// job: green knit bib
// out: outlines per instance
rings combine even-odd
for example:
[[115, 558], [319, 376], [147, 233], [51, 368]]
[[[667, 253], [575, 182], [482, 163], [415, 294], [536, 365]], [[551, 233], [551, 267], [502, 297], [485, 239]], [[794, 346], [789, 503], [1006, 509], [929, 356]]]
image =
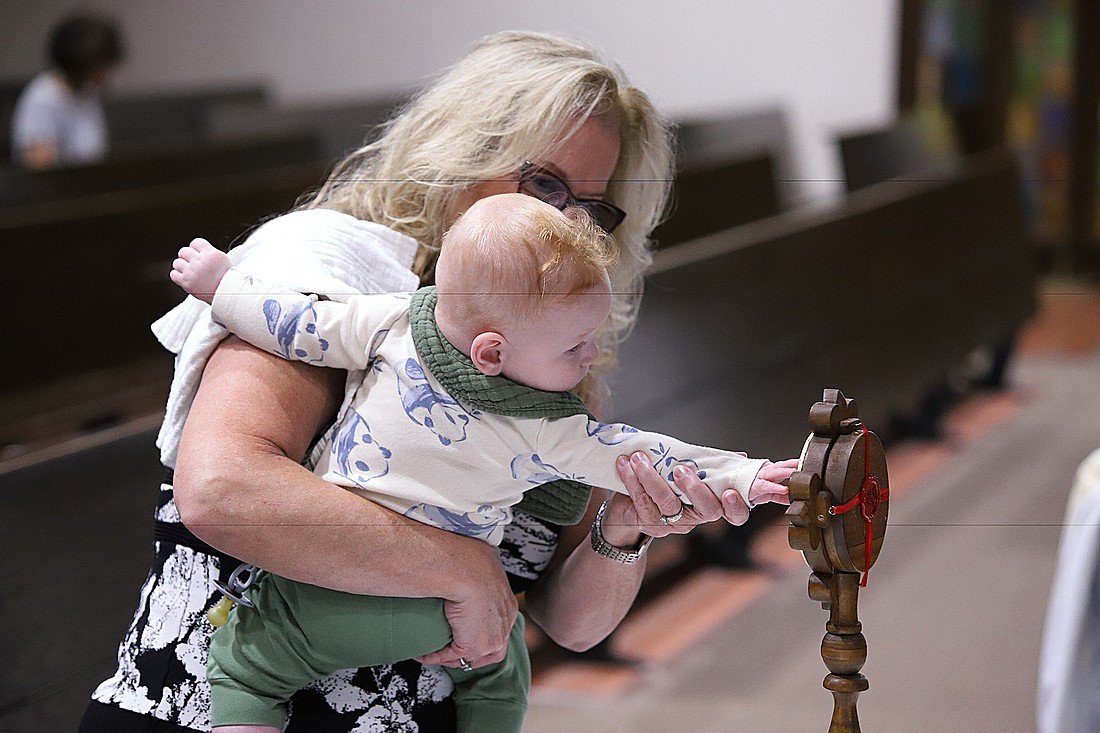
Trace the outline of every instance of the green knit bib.
[[[439, 330], [434, 313], [437, 298], [436, 287], [428, 286], [412, 294], [409, 310], [411, 333], [416, 350], [424, 365], [450, 395], [466, 407], [508, 417], [531, 418], [556, 418], [582, 414], [591, 415], [580, 398], [569, 392], [548, 392], [527, 387], [501, 376], [489, 376], [480, 372], [469, 359], [450, 343]], [[560, 479], [528, 490], [516, 508], [538, 518], [561, 525], [575, 524], [584, 516], [592, 487], [572, 480]]]

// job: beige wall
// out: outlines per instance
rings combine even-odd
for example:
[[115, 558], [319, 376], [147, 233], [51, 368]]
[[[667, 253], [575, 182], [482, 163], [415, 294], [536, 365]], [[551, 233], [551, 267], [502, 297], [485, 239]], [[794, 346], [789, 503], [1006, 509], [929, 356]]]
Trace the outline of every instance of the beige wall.
[[[887, 122], [893, 118], [899, 0], [556, 0], [552, 3], [497, 0], [91, 0], [123, 18], [131, 53], [115, 84], [120, 91], [264, 80], [280, 103], [327, 100], [410, 88], [455, 59], [470, 41], [501, 28], [522, 28], [561, 32], [591, 41], [622, 63], [635, 83], [643, 88], [671, 115], [691, 115], [779, 106], [789, 115], [798, 178], [805, 198], [827, 197], [839, 190], [834, 134]], [[42, 41], [54, 19], [74, 2], [0, 0], [0, 78], [33, 73], [42, 63]]]

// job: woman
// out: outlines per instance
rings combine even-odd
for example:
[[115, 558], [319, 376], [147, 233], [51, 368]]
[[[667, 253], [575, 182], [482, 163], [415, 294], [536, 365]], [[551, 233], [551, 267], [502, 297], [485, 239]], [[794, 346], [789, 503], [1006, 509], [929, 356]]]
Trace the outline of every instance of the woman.
[[[215, 601], [209, 583], [237, 567], [234, 557], [300, 581], [356, 593], [443, 598], [454, 635], [452, 645], [417, 662], [339, 673], [300, 692], [293, 701], [287, 731], [452, 731], [451, 681], [436, 665], [477, 666], [501, 660], [518, 605], [514, 593], [525, 589], [528, 616], [559, 644], [580, 651], [602, 640], [624, 617], [641, 583], [646, 538], [681, 532], [720, 517], [743, 522], [748, 510], [733, 491], [720, 501], [691, 473], [677, 481], [694, 506], [687, 509], [642, 456], [620, 459], [618, 468], [631, 496], [593, 496], [580, 523], [563, 527], [551, 521], [555, 496], [529, 491], [498, 553], [483, 542], [426, 527], [325, 483], [299, 464], [344, 397], [341, 373], [292, 364], [218, 334], [201, 309], [161, 325], [161, 337], [180, 351], [168, 415], [159, 442], [165, 464], [176, 468], [162, 489], [156, 563], [144, 589], [134, 623], [120, 650], [120, 671], [97, 689], [81, 730], [205, 730], [208, 725], [208, 691], [202, 678], [209, 632], [204, 613]], [[671, 130], [641, 93], [590, 49], [551, 35], [503, 32], [483, 40], [388, 124], [379, 140], [350, 155], [300, 210], [267, 223], [251, 236], [237, 256], [306, 281], [319, 266], [324, 286], [357, 290], [403, 290], [430, 280], [441, 234], [474, 200], [510, 190], [584, 206], [611, 229], [626, 214], [615, 230], [623, 264], [615, 274], [616, 305], [602, 340], [605, 372], [635, 316], [642, 272], [650, 262], [646, 237], [662, 216], [672, 175]], [[581, 385], [590, 405], [598, 403], [601, 383], [596, 375]], [[792, 470], [775, 465], [766, 476], [777, 482]], [[586, 541], [598, 513], [600, 531]], [[150, 729], [151, 718], [172, 724]], [[189, 537], [178, 515], [198, 537]]]

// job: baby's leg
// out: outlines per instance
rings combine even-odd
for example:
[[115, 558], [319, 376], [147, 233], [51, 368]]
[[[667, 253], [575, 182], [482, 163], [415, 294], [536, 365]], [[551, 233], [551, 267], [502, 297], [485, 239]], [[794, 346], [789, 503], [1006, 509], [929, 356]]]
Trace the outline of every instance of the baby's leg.
[[524, 636], [524, 620], [521, 614], [512, 628], [506, 658], [498, 663], [469, 671], [447, 668], [456, 686], [455, 697], [458, 733], [519, 733], [527, 707], [531, 681], [530, 662]]
[[413, 599], [354, 595], [290, 581], [270, 574], [260, 574], [249, 593], [256, 608], [235, 607], [228, 623], [213, 635], [207, 676], [211, 686], [212, 722], [214, 726], [245, 725], [283, 726], [287, 700], [296, 690], [337, 670], [394, 663], [436, 651], [452, 640], [441, 598]]
[[[417, 599], [350, 595], [275, 578], [284, 596], [298, 611], [298, 624], [314, 651], [315, 677], [321, 677], [339, 669], [392, 663], [436, 651], [451, 642], [451, 630], [444, 612], [442, 600], [437, 598]], [[530, 664], [524, 637], [524, 623], [521, 615], [511, 630], [507, 655], [501, 662], [469, 671], [446, 668], [456, 685], [455, 698], [459, 733], [519, 733], [526, 710], [531, 677]]]

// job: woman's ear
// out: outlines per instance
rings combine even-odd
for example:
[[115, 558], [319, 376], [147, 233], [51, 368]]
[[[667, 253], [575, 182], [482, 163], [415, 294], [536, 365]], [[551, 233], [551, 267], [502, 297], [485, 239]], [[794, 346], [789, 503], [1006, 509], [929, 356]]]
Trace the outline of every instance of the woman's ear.
[[503, 368], [507, 346], [507, 341], [503, 335], [495, 332], [484, 332], [477, 335], [472, 342], [470, 352], [470, 358], [477, 369], [487, 376], [496, 376], [500, 374]]

